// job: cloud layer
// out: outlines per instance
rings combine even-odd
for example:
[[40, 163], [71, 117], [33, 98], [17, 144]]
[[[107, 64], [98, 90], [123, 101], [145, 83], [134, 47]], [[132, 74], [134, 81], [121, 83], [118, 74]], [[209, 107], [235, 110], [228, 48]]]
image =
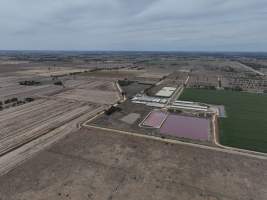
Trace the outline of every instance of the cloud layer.
[[261, 0], [44, 0], [1, 0], [0, 5], [0, 49], [23, 49], [58, 50], [156, 50], [203, 51], [267, 51], [267, 0]]

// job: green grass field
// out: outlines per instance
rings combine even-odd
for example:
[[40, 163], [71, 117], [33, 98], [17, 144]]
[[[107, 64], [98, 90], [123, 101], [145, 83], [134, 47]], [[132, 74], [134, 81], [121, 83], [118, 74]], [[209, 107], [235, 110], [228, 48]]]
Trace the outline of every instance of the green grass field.
[[221, 91], [198, 89], [186, 89], [179, 99], [180, 100], [184, 100], [201, 102], [211, 104], [220, 105], [224, 105], [226, 110], [227, 118], [220, 118], [219, 124], [220, 128], [220, 143], [227, 146], [242, 148], [244, 149], [258, 151], [267, 153], [267, 94], [256, 94], [239, 92], [225, 91]]

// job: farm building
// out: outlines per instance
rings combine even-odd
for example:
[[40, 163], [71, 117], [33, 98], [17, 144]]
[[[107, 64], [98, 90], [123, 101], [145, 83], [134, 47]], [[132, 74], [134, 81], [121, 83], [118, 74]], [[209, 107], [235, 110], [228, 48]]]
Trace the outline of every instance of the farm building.
[[165, 97], [169, 97], [175, 92], [176, 88], [172, 87], [163, 87], [161, 90], [156, 93], [156, 96]]

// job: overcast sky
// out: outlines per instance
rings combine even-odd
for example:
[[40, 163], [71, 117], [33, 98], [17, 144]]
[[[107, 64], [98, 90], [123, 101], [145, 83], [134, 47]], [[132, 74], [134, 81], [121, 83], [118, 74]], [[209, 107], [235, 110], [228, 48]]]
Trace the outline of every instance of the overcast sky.
[[0, 49], [60, 50], [164, 50], [187, 51], [267, 51], [267, 0], [0, 0]]

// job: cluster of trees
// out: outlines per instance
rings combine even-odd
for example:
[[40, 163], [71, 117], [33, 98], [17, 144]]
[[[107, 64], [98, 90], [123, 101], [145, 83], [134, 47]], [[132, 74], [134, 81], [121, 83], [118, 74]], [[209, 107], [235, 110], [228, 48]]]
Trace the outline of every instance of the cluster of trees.
[[127, 86], [135, 82], [127, 79], [123, 79], [125, 80], [118, 80], [118, 84], [121, 86]]
[[26, 102], [30, 102], [34, 101], [34, 98], [28, 97], [23, 100]]
[[85, 71], [77, 72], [72, 72], [68, 74], [70, 75], [77, 75], [90, 72], [89, 70], [83, 70]]
[[121, 108], [113, 106], [112, 106], [107, 110], [105, 110], [105, 114], [107, 115], [111, 115], [115, 112], [121, 111]]
[[28, 97], [23, 100], [19, 100], [19, 99], [14, 97], [14, 98], [3, 100], [5, 101], [0, 101], [0, 110], [2, 110], [6, 107], [13, 107], [24, 104], [28, 102], [30, 102], [34, 101], [34, 99], [30, 97]]
[[12, 99], [8, 99], [4, 101], [4, 104], [8, 104], [16, 102], [18, 102], [18, 98], [10, 98]]
[[20, 85], [24, 85], [29, 86], [38, 85], [41, 83], [38, 81], [33, 81], [35, 80], [30, 81], [26, 80], [27, 81], [23, 81], [19, 82]]
[[53, 85], [58, 85], [62, 86], [63, 85], [62, 81], [57, 81], [53, 83], [55, 84]]

